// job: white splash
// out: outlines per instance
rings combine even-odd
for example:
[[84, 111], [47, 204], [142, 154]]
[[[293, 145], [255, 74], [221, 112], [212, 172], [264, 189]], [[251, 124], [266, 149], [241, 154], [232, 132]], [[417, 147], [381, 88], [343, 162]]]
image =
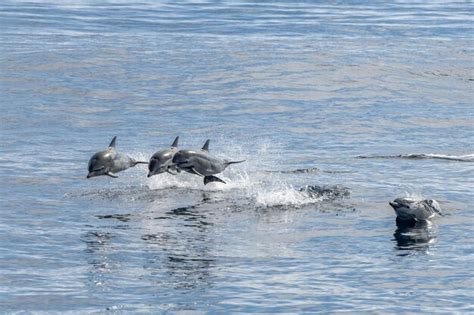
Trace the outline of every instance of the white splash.
[[[216, 149], [210, 152], [221, 158], [246, 159], [246, 162], [229, 166], [225, 171], [217, 176], [227, 183], [210, 183], [204, 186], [202, 177], [183, 172], [176, 175], [165, 173], [146, 178], [146, 176], [140, 176], [142, 183], [152, 190], [163, 190], [177, 188], [215, 192], [225, 192], [232, 198], [244, 198], [259, 207], [292, 206], [296, 207], [318, 202], [323, 198], [314, 198], [292, 186], [288, 179], [288, 174], [269, 173], [261, 170], [275, 168], [275, 153], [279, 151], [278, 144], [273, 144], [266, 142], [250, 146], [245, 145], [239, 146], [232, 142], [227, 142], [223, 144], [215, 144]], [[138, 152], [132, 155], [136, 159], [148, 161], [148, 155]]]
[[284, 206], [292, 206], [297, 207], [309, 204], [315, 203], [322, 200], [322, 198], [311, 198], [306, 194], [297, 190], [290, 186], [285, 187], [269, 190], [265, 190], [257, 191], [255, 195], [255, 201], [257, 206], [267, 208], [267, 207]]

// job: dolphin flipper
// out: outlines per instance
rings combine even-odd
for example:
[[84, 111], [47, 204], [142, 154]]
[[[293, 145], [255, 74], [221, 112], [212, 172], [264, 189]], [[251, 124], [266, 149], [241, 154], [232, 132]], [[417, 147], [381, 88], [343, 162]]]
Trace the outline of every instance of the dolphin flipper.
[[194, 174], [199, 176], [203, 176], [203, 177], [205, 176], [195, 170], [194, 168], [190, 168], [191, 172]]
[[226, 184], [226, 182], [219, 178], [215, 176], [209, 175], [211, 176], [205, 176], [204, 179], [204, 184], [206, 185], [211, 182], [220, 182]]
[[172, 169], [168, 167], [167, 169], [166, 167], [166, 172], [172, 175], [176, 175], [179, 173], [177, 172], [175, 173], [170, 170]]
[[105, 175], [106, 175], [113, 178], [118, 178], [118, 176], [112, 173], [108, 172], [106, 172]]

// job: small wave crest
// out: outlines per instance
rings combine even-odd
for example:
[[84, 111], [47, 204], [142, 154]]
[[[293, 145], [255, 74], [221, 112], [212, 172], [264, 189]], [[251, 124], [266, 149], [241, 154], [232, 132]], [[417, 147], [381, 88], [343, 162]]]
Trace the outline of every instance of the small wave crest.
[[398, 155], [363, 155], [357, 156], [357, 158], [368, 159], [437, 159], [454, 161], [467, 162], [474, 162], [474, 154], [460, 155], [435, 154], [434, 154], [402, 154]]

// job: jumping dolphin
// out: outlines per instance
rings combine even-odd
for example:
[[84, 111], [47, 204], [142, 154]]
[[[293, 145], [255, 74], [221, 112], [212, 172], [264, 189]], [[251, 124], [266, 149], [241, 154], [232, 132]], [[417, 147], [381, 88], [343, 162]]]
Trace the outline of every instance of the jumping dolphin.
[[230, 164], [240, 163], [246, 160], [238, 161], [231, 161], [224, 159], [220, 159], [209, 154], [209, 144], [210, 140], [208, 139], [200, 150], [179, 150], [174, 156], [172, 162], [177, 166], [178, 170], [183, 170], [189, 173], [204, 177], [204, 183], [205, 185], [211, 182], [218, 182], [225, 183], [223, 180], [213, 175], [223, 172]]
[[107, 149], [98, 152], [93, 155], [89, 161], [88, 168], [89, 174], [88, 172], [87, 178], [103, 175], [109, 176], [113, 178], [119, 177], [114, 174], [115, 173], [125, 170], [138, 164], [148, 164], [148, 162], [137, 161], [125, 154], [119, 153], [115, 150], [116, 135], [112, 140], [110, 144]]
[[149, 173], [148, 173], [147, 177], [150, 177], [154, 175], [166, 172], [175, 175], [177, 174], [171, 171], [173, 170], [177, 171], [177, 168], [172, 162], [173, 157], [178, 150], [178, 144], [179, 136], [175, 138], [175, 139], [171, 146], [171, 148], [158, 151], [152, 156], [148, 164]]
[[412, 222], [420, 222], [429, 220], [437, 216], [442, 215], [441, 207], [436, 200], [430, 199], [423, 200], [419, 200], [412, 198], [407, 197], [405, 198], [397, 198], [393, 201], [389, 203], [395, 211], [397, 216], [397, 223]]

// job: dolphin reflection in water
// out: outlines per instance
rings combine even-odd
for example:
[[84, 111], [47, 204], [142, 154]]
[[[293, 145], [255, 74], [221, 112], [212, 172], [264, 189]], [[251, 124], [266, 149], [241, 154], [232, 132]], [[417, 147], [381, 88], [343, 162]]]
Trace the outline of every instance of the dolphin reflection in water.
[[436, 243], [436, 225], [429, 221], [424, 221], [418, 222], [412, 225], [399, 224], [396, 229], [394, 233], [394, 239], [396, 242], [395, 248], [399, 250], [406, 251], [424, 251], [428, 250], [430, 246]]

